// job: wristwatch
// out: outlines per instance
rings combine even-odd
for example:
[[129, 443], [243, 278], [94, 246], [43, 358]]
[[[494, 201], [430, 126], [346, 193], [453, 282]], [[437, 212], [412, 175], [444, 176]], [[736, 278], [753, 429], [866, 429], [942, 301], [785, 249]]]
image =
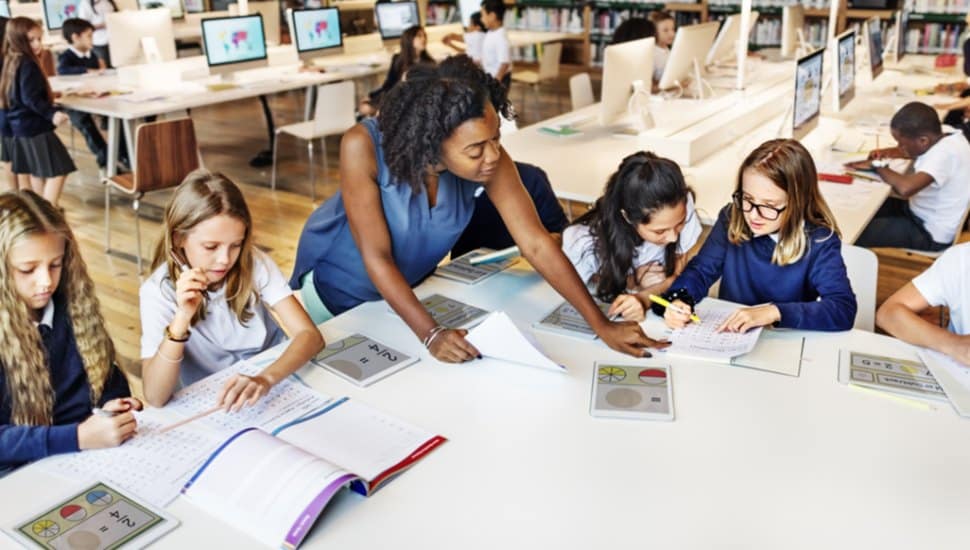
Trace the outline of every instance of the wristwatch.
[[889, 160], [885, 159], [874, 159], [869, 162], [873, 168], [886, 168], [889, 164]]
[[168, 340], [179, 343], [184, 343], [188, 341], [190, 337], [191, 331], [187, 329], [183, 337], [181, 338], [177, 338], [172, 334], [168, 325], [166, 325], [164, 331], [164, 335]]

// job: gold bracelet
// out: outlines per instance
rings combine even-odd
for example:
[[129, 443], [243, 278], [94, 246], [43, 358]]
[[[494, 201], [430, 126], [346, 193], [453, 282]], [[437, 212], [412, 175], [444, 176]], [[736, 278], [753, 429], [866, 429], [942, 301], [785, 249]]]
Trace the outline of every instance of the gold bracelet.
[[180, 363], [184, 356], [174, 359], [167, 356], [161, 351], [161, 347], [160, 346], [155, 354], [163, 359], [171, 363]]

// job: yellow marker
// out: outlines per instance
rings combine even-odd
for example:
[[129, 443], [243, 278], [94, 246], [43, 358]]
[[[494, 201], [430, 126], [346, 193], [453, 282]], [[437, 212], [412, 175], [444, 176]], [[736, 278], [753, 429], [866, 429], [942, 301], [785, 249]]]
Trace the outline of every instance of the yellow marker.
[[[669, 301], [661, 297], [652, 294], [648, 296], [651, 301], [667, 308], [671, 308], [682, 313], [690, 313], [672, 305]], [[699, 317], [695, 314], [690, 314], [690, 318], [693, 322], [700, 323], [701, 321]]]
[[853, 383], [849, 383], [848, 387], [853, 390], [863, 393], [867, 393], [876, 395], [923, 410], [937, 410], [932, 405], [916, 399], [911, 399]]

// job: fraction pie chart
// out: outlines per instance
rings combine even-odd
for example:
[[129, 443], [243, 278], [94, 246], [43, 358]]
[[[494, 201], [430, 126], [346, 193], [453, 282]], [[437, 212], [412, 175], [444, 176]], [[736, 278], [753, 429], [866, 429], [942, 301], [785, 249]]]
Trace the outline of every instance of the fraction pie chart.
[[640, 371], [639, 376], [640, 381], [648, 385], [662, 385], [666, 383], [667, 373], [661, 369], [645, 369]]
[[86, 510], [80, 506], [75, 504], [65, 506], [60, 509], [59, 513], [61, 517], [69, 521], [76, 522], [83, 520], [87, 514]]
[[60, 531], [59, 525], [51, 520], [42, 520], [35, 522], [32, 526], [32, 530], [35, 535], [46, 538], [52, 537], [58, 534]]
[[626, 377], [626, 373], [624, 369], [617, 367], [600, 367], [598, 371], [598, 378], [600, 382], [615, 383], [622, 381]]
[[109, 504], [112, 502], [113, 498], [111, 494], [105, 491], [99, 490], [88, 492], [86, 496], [87, 503], [98, 506], [104, 506]]

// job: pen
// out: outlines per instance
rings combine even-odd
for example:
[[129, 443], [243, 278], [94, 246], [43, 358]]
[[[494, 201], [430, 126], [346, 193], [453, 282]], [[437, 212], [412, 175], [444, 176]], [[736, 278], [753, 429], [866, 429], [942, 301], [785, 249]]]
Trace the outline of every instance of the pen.
[[695, 314], [685, 311], [681, 308], [675, 306], [665, 299], [661, 297], [652, 294], [648, 296], [651, 301], [667, 308], [670, 308], [681, 313], [686, 314], [690, 314], [690, 318], [692, 322], [700, 323], [701, 321], [699, 317]]
[[92, 410], [92, 414], [97, 416], [106, 417], [114, 417], [117, 413], [109, 411], [104, 410], [99, 407], [93, 407]]
[[[172, 259], [174, 260], [181, 270], [183, 272], [191, 270], [191, 268], [188, 263], [189, 262], [183, 260], [182, 256], [179, 255], [173, 247], [169, 252]], [[201, 293], [204, 300], [208, 301], [209, 297], [207, 290], [202, 290]]]

